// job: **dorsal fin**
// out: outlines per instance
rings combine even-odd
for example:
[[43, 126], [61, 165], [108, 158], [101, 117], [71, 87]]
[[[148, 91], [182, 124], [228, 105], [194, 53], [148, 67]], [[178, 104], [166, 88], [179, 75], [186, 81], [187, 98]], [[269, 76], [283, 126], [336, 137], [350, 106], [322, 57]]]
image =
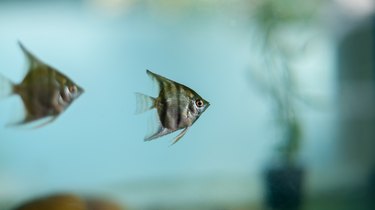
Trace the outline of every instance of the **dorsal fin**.
[[28, 50], [23, 45], [19, 40], [18, 43], [21, 49], [27, 58], [29, 65], [29, 71], [31, 71], [37, 69], [38, 69], [38, 67], [46, 65], [35, 56]]
[[164, 77], [155, 73], [154, 73], [147, 69], [146, 72], [151, 78], [156, 80], [159, 84], [159, 85], [164, 82], [173, 83], [173, 84], [182, 85], [174, 81]]
[[168, 80], [168, 79], [164, 77], [150, 71], [151, 70], [146, 69], [146, 73], [153, 79], [155, 79], [159, 81]]
[[188, 87], [180, 83], [179, 83], [167, 78], [152, 72], [151, 71], [147, 69], [146, 72], [149, 76], [157, 82], [159, 87], [159, 91], [163, 91], [161, 90], [163, 89], [169, 86], [169, 87], [174, 86], [178, 87], [178, 86], [183, 88], [185, 92], [186, 91], [189, 92], [194, 95], [200, 97], [195, 91]]

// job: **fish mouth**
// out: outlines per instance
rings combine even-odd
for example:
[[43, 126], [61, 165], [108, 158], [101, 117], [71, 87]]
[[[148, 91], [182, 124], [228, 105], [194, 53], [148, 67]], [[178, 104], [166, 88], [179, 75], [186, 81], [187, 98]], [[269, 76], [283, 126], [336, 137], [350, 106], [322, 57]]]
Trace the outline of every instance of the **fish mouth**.
[[206, 109], [207, 108], [211, 105], [208, 101], [205, 101], [206, 105]]
[[202, 112], [202, 113], [207, 110], [207, 109], [210, 105], [210, 103], [206, 101], [205, 107], [204, 108]]
[[78, 92], [77, 97], [83, 94], [85, 91], [83, 88], [79, 87], [78, 90]]

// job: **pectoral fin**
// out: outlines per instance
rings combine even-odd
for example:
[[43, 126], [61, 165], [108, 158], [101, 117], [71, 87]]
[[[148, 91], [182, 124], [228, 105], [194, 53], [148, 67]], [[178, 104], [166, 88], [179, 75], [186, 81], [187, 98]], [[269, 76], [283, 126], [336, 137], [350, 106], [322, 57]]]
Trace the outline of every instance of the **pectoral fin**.
[[175, 138], [170, 146], [174, 145], [174, 144], [180, 140], [186, 133], [187, 131], [190, 127], [186, 127], [179, 135], [175, 137]]

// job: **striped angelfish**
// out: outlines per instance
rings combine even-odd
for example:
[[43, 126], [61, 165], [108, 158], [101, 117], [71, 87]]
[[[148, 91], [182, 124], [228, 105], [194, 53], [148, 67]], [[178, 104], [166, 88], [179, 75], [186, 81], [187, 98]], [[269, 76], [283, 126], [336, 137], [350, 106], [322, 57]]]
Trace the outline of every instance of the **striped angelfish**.
[[145, 137], [144, 141], [149, 141], [168, 134], [178, 130], [183, 129], [181, 133], [173, 140], [173, 144], [180, 140], [185, 135], [187, 131], [207, 108], [211, 105], [193, 90], [183, 85], [147, 70], [147, 74], [156, 81], [159, 87], [159, 96], [155, 98], [140, 93], [136, 93], [137, 99], [137, 112], [140, 113], [151, 109], [156, 108], [159, 121], [157, 131], [151, 135]]
[[14, 94], [19, 95], [23, 102], [26, 113], [24, 119], [19, 122], [15, 123], [15, 125], [20, 125], [29, 123], [43, 119], [47, 119], [47, 121], [38, 125], [38, 127], [42, 126], [53, 121], [72, 104], [74, 100], [78, 98], [83, 93], [83, 89], [66, 76], [54, 68], [44, 63], [29, 51], [20, 43], [19, 44], [20, 48], [27, 59], [29, 64], [28, 71], [21, 83], [16, 84], [0, 74], [0, 99], [7, 97]]

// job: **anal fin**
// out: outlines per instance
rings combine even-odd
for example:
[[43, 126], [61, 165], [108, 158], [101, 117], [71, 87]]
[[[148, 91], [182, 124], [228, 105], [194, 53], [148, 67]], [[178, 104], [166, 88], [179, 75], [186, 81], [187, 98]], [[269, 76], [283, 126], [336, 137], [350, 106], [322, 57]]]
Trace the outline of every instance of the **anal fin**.
[[53, 116], [49, 118], [48, 119], [48, 120], [44, 122], [40, 123], [42, 124], [36, 125], [32, 128], [36, 128], [34, 129], [39, 128], [40, 128], [45, 126], [53, 122], [57, 119], [57, 116]]
[[147, 137], [145, 137], [144, 141], [150, 141], [160, 137], [168, 134], [174, 131], [171, 130], [163, 127], [159, 127], [161, 128], [155, 133]]
[[[26, 115], [26, 117], [22, 120], [18, 122], [14, 123], [11, 123], [7, 124], [7, 127], [20, 126], [25, 126], [31, 128], [35, 129], [38, 128], [43, 127], [48, 124], [49, 124], [55, 120], [56, 120], [57, 116], [56, 116], [36, 117], [32, 115]], [[29, 126], [30, 124], [30, 127]]]

